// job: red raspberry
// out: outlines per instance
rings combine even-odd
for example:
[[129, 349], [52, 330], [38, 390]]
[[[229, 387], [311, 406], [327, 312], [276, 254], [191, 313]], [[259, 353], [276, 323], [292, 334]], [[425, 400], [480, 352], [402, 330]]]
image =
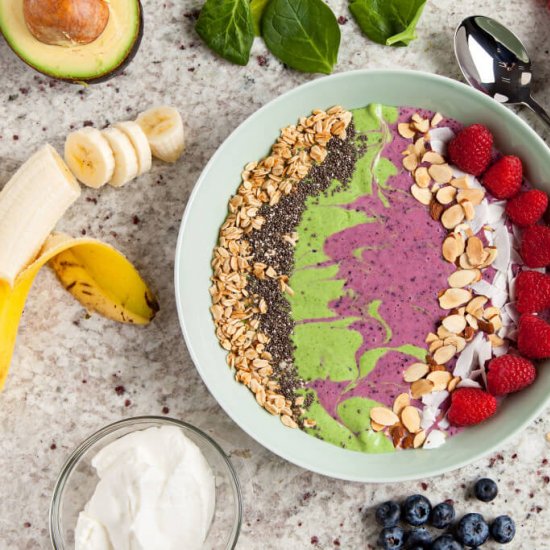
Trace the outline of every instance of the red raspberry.
[[532, 362], [522, 357], [515, 355], [508, 354], [497, 358], [492, 359], [489, 363], [487, 376], [488, 390], [491, 394], [499, 396], [519, 391], [533, 383], [536, 377], [536, 370]]
[[483, 177], [483, 184], [493, 196], [499, 199], [507, 199], [516, 195], [520, 190], [523, 177], [523, 170], [521, 160], [515, 156], [503, 156], [494, 163], [485, 173]]
[[545, 267], [550, 264], [550, 227], [539, 225], [534, 225], [526, 228], [523, 232], [520, 248], [520, 253], [523, 260], [528, 267], [534, 268]]
[[534, 271], [522, 271], [518, 276], [516, 280], [516, 299], [517, 297], [516, 307], [519, 313], [534, 313], [539, 312], [550, 307], [550, 275], [548, 275]]
[[542, 359], [550, 357], [550, 325], [535, 315], [527, 314], [520, 317], [518, 337], [518, 347], [519, 351], [523, 356], [534, 359]]
[[537, 223], [542, 217], [548, 206], [548, 196], [543, 191], [532, 189], [521, 193], [508, 201], [506, 208], [506, 212], [513, 223], [521, 227], [525, 227]]
[[447, 149], [450, 160], [455, 165], [461, 170], [477, 176], [484, 172], [490, 162], [493, 142], [493, 137], [489, 130], [484, 126], [480, 124], [475, 124], [461, 130], [450, 142]]
[[455, 426], [465, 426], [474, 425], [482, 422], [495, 414], [497, 407], [497, 402], [494, 396], [480, 389], [474, 388], [459, 388], [452, 393], [452, 399], [448, 414], [448, 419], [451, 424]]

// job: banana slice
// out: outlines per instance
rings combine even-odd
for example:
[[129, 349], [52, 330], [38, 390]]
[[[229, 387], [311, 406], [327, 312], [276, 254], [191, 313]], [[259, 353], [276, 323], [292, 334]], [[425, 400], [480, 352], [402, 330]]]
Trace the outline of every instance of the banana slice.
[[112, 186], [116, 187], [120, 187], [137, 176], [138, 172], [138, 158], [131, 141], [123, 131], [112, 127], [101, 131], [110, 146], [114, 155], [115, 163], [115, 168], [112, 176], [108, 183]]
[[69, 134], [65, 143], [65, 159], [67, 164], [78, 180], [89, 187], [98, 188], [105, 184], [112, 178], [115, 167], [115, 159], [109, 143], [97, 128], [87, 127]]
[[175, 108], [166, 106], [158, 106], [150, 109], [140, 114], [136, 121], [145, 133], [149, 142], [153, 155], [163, 161], [172, 163], [178, 160], [184, 149], [184, 129], [182, 120], [180, 114]]
[[68, 208], [76, 201], [81, 191], [78, 182], [53, 147], [45, 145], [30, 157], [16, 172], [0, 192], [0, 283], [4, 281], [11, 287], [20, 271], [32, 261], [52, 230]]
[[114, 128], [121, 130], [130, 140], [135, 150], [138, 160], [138, 176], [139, 176], [150, 170], [152, 165], [152, 155], [150, 146], [147, 137], [139, 125], [133, 121], [125, 121], [114, 124]]

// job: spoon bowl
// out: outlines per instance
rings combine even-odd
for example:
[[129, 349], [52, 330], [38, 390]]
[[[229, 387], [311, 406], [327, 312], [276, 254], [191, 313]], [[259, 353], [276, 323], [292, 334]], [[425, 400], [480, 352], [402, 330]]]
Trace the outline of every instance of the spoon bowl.
[[522, 104], [528, 106], [544, 121], [550, 126], [550, 117], [545, 111], [533, 98], [531, 94], [532, 73], [531, 62], [528, 52], [517, 36], [496, 20], [483, 16], [472, 16], [463, 20], [456, 30], [454, 44], [456, 57], [462, 72], [469, 84], [492, 97], [498, 102], [506, 104]]

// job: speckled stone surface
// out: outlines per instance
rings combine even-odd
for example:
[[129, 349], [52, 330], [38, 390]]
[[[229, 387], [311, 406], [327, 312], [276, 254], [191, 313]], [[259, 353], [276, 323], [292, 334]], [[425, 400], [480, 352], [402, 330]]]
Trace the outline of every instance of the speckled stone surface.
[[[550, 548], [550, 445], [544, 438], [550, 427], [547, 413], [504, 447], [499, 453], [444, 477], [395, 485], [365, 485], [328, 479], [291, 465], [256, 444], [229, 419], [206, 390], [191, 361], [180, 333], [173, 296], [173, 258], [180, 219], [191, 189], [209, 157], [236, 126], [259, 107], [281, 93], [314, 77], [285, 70], [257, 39], [248, 68], [236, 67], [212, 56], [193, 31], [192, 10], [200, 6], [199, 0], [156, 2], [145, 0], [145, 34], [139, 53], [124, 74], [107, 83], [86, 88], [50, 80], [28, 69], [0, 40], [0, 182], [4, 182], [15, 166], [46, 140], [61, 148], [65, 134], [89, 121], [100, 128], [111, 121], [134, 117], [139, 111], [155, 103], [175, 104], [184, 115], [188, 139], [187, 155], [174, 167], [155, 162], [152, 172], [121, 189], [86, 190], [59, 226], [74, 235], [85, 233], [112, 243], [128, 255], [159, 294], [162, 310], [153, 324], [145, 329], [118, 325], [95, 315], [88, 319], [80, 306], [60, 286], [46, 268], [37, 279], [24, 314], [9, 378], [0, 399], [0, 540], [1, 550], [49, 548], [48, 507], [56, 476], [69, 453], [82, 439], [111, 421], [143, 414], [165, 414], [191, 422], [217, 438], [234, 460], [243, 484], [246, 511], [238, 549], [373, 549], [376, 531], [370, 511], [364, 520], [365, 509], [386, 498], [426, 490], [434, 501], [453, 498], [462, 512], [471, 504], [463, 500], [473, 479], [484, 473], [501, 481], [501, 496], [495, 504], [475, 506], [489, 516], [499, 512], [512, 514], [518, 521], [518, 536], [511, 548], [544, 550]], [[550, 109], [550, 15], [543, 0], [525, 0], [521, 2], [440, 0], [429, 2], [419, 28], [419, 39], [406, 48], [394, 49], [376, 46], [360, 35], [352, 19], [342, 24], [342, 46], [337, 71], [361, 68], [417, 68], [459, 79], [451, 44], [454, 28], [463, 17], [477, 13], [497, 16], [523, 37], [536, 65], [535, 94]], [[338, 16], [350, 18], [346, 0], [329, 1]], [[521, 113], [541, 134], [544, 130], [528, 112]]]

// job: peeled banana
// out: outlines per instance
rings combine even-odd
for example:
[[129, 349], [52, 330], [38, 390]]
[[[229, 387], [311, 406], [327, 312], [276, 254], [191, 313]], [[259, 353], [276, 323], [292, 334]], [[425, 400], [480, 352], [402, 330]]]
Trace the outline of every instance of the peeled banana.
[[0, 192], [0, 279], [6, 282], [9, 286], [13, 285], [18, 274], [33, 260], [48, 236], [70, 205], [74, 203], [80, 194], [80, 186], [56, 151], [50, 145], [45, 145], [30, 157], [16, 172]]
[[141, 113], [136, 120], [148, 139], [153, 155], [163, 161], [172, 163], [179, 159], [184, 149], [184, 128], [182, 119], [177, 109], [166, 106], [158, 106], [150, 109]]
[[142, 175], [150, 170], [152, 165], [152, 153], [146, 135], [138, 124], [133, 121], [125, 121], [114, 124], [114, 127], [124, 132], [130, 140], [135, 150], [138, 160], [138, 176]]
[[107, 140], [100, 130], [92, 127], [86, 127], [69, 134], [66, 140], [64, 154], [66, 163], [79, 181], [88, 186], [94, 188], [98, 188], [110, 181], [115, 170], [115, 159], [114, 154]]
[[119, 252], [109, 245], [90, 238], [72, 238], [64, 234], [59, 233], [49, 236], [36, 260], [18, 275], [12, 288], [6, 281], [0, 281], [0, 333], [2, 341], [0, 348], [0, 390], [5, 383], [15, 343], [19, 323], [26, 299], [35, 278], [41, 267], [48, 262], [65, 288], [72, 294], [90, 311], [94, 311], [119, 322], [139, 324], [147, 324], [152, 320], [159, 309], [157, 300], [132, 264]]
[[133, 145], [129, 138], [122, 130], [111, 127], [102, 131], [103, 136], [107, 139], [113, 153], [115, 161], [115, 168], [112, 176], [108, 183], [114, 187], [120, 187], [137, 176], [138, 172], [138, 158]]

